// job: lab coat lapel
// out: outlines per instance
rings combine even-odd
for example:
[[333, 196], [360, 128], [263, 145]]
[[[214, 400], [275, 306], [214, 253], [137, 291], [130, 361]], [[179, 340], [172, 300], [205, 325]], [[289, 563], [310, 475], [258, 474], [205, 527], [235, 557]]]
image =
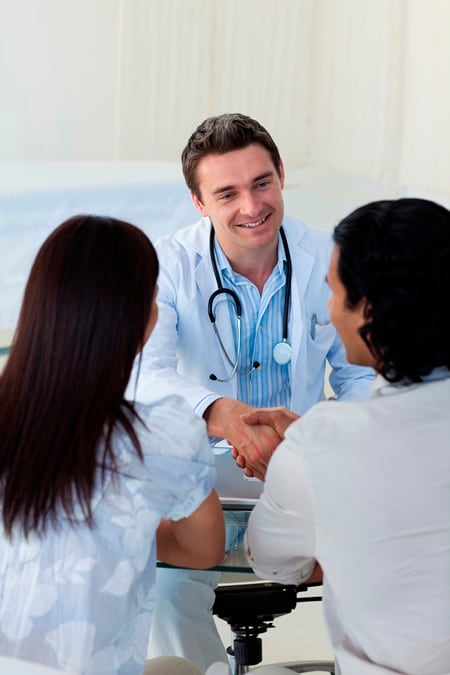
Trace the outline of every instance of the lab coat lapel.
[[307, 339], [304, 311], [304, 298], [313, 267], [314, 261], [313, 256], [304, 250], [301, 246], [301, 237], [288, 239], [292, 260], [292, 280], [290, 322], [290, 330], [292, 350], [292, 376], [295, 389], [300, 378], [306, 377], [306, 373], [299, 372], [300, 364], [304, 363], [304, 359], [300, 358], [302, 350], [303, 341]]

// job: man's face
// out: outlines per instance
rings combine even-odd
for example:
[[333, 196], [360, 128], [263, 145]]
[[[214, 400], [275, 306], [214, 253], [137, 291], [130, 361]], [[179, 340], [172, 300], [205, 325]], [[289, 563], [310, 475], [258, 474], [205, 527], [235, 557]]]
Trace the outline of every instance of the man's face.
[[331, 295], [328, 301], [329, 315], [345, 347], [347, 361], [353, 364], [374, 367], [375, 360], [366, 344], [359, 334], [358, 329], [366, 323], [365, 309], [368, 302], [363, 298], [356, 307], [349, 307], [347, 303], [347, 295], [346, 290], [339, 277], [338, 272], [339, 248], [335, 245], [332, 252], [329, 265], [327, 280], [331, 291]]
[[237, 255], [245, 249], [253, 249], [276, 245], [278, 231], [282, 222], [284, 211], [282, 195], [284, 180], [284, 168], [280, 166], [280, 176], [273, 163], [269, 152], [260, 144], [253, 144], [241, 149], [221, 154], [206, 155], [198, 164], [197, 171], [200, 199], [192, 195], [193, 203], [203, 216], [209, 217], [213, 224], [218, 241], [228, 257]]

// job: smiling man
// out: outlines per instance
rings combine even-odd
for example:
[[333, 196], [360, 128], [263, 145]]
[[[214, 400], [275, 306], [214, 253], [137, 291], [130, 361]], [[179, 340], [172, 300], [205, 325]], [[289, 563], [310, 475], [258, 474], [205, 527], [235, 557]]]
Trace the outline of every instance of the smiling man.
[[[328, 317], [329, 290], [325, 280], [332, 244], [330, 233], [311, 229], [297, 220], [285, 216], [283, 202], [284, 168], [276, 143], [260, 123], [242, 114], [226, 114], [204, 120], [190, 137], [182, 155], [183, 172], [194, 203], [202, 217], [196, 224], [163, 238], [156, 244], [160, 265], [158, 305], [160, 318], [135, 373], [129, 388], [129, 395], [145, 401], [175, 392], [183, 395], [205, 422], [212, 443], [225, 438], [239, 467], [247, 474], [263, 480], [269, 460], [281, 437], [270, 424], [247, 425], [241, 415], [262, 407], [277, 406], [288, 422], [324, 398], [325, 362], [331, 365], [330, 383], [338, 399], [358, 399], [367, 397], [373, 378], [372, 370], [348, 364], [343, 345]], [[158, 618], [150, 640], [149, 655], [175, 654], [187, 657], [205, 671], [211, 663], [227, 659], [210, 611], [220, 573], [182, 570], [158, 570], [155, 614]], [[226, 515], [234, 524], [227, 528], [229, 548], [240, 546], [247, 514]], [[248, 484], [237, 471], [243, 498]]]

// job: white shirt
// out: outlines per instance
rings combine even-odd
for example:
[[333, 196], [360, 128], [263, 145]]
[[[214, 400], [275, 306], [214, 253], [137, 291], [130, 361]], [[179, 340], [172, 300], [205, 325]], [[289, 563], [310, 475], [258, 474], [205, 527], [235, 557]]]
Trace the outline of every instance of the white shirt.
[[286, 583], [299, 583], [309, 576], [316, 559], [324, 571], [324, 613], [341, 675], [380, 675], [394, 672], [411, 675], [439, 675], [450, 673], [450, 380], [446, 379], [409, 386], [392, 386], [378, 376], [370, 399], [362, 402], [325, 402], [318, 405], [288, 429], [285, 440], [274, 453], [268, 468], [263, 496], [251, 515], [247, 535], [248, 559], [260, 576]]
[[92, 504], [94, 527], [90, 529], [79, 514], [79, 522], [73, 527], [61, 516], [59, 531], [51, 528], [42, 539], [32, 536], [27, 541], [16, 532], [10, 544], [0, 528], [0, 653], [89, 675], [142, 675], [153, 610], [155, 574], [155, 532], [161, 518], [179, 519], [192, 513], [210, 492], [215, 478], [214, 459], [207, 441], [204, 423], [196, 417], [181, 397], [174, 396], [151, 406], [138, 407], [138, 412], [149, 428], [136, 424], [144, 457], [142, 463], [124, 433], [115, 433], [114, 444], [120, 474], [116, 482], [108, 478], [103, 488], [97, 485]]

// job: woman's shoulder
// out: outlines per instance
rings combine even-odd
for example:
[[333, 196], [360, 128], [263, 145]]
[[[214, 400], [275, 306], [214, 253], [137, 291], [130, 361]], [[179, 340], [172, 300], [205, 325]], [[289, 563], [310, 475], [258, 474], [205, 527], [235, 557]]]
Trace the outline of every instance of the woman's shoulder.
[[136, 403], [135, 408], [140, 420], [137, 426], [137, 430], [144, 454], [162, 454], [166, 456], [171, 455], [185, 459], [193, 458], [209, 463], [213, 455], [207, 439], [206, 424], [204, 420], [196, 415], [193, 409], [184, 398], [176, 394], [171, 394], [149, 404]]
[[116, 468], [120, 481], [112, 482], [112, 474], [107, 473], [106, 480], [102, 482], [100, 473], [92, 504], [93, 512], [101, 503], [103, 497], [109, 489], [130, 500], [144, 499], [147, 507], [153, 509], [163, 517], [171, 517], [175, 514], [188, 515], [190, 506], [194, 503], [191, 512], [209, 492], [214, 481], [214, 456], [208, 441], [205, 422], [195, 414], [184, 398], [178, 395], [169, 395], [149, 404], [134, 403], [134, 414], [129, 410], [127, 414], [137, 436], [142, 454], [140, 458], [127, 431], [121, 425], [116, 429], [113, 442]]
[[190, 425], [192, 424], [196, 429], [205, 428], [205, 422], [195, 414], [193, 409], [181, 395], [175, 394], [170, 394], [150, 403], [135, 402], [134, 406], [136, 411], [140, 418], [145, 424], [149, 423], [166, 425], [169, 421], [174, 429], [179, 429], [179, 423]]

